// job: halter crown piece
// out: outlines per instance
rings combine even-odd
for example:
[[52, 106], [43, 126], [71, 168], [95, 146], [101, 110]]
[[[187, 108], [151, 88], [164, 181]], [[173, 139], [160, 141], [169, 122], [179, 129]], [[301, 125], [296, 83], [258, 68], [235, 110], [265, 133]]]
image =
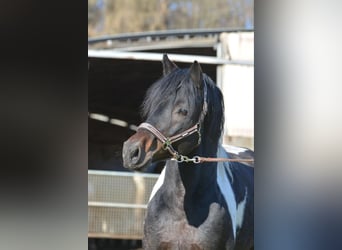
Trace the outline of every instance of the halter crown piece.
[[173, 143], [183, 139], [195, 133], [198, 133], [199, 137], [198, 141], [196, 146], [200, 145], [201, 141], [201, 134], [200, 132], [201, 126], [207, 113], [208, 106], [207, 101], [207, 87], [204, 82], [204, 98], [202, 110], [199, 120], [195, 125], [184, 131], [180, 133], [173, 136], [169, 137], [164, 136], [157, 128], [150, 124], [145, 122], [139, 125], [138, 129], [143, 128], [150, 132], [163, 143], [163, 149], [168, 150], [175, 160], [179, 162], [189, 162], [200, 163], [200, 157], [196, 156], [194, 158], [190, 158], [186, 156], [181, 155], [178, 151], [176, 151], [172, 145]]

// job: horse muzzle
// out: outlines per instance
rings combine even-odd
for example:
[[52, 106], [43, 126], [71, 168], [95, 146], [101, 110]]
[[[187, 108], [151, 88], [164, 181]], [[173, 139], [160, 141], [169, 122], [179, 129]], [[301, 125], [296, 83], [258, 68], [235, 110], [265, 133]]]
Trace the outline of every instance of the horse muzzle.
[[161, 145], [153, 135], [147, 131], [139, 131], [124, 142], [122, 155], [123, 159], [123, 163], [124, 167], [133, 170], [142, 170], [149, 166], [154, 160], [156, 153], [162, 149]]

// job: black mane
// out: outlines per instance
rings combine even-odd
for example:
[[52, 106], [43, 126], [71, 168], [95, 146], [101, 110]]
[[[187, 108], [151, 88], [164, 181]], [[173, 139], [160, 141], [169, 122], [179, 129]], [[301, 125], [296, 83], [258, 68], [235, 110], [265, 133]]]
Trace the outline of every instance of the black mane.
[[208, 92], [207, 96], [208, 104], [208, 111], [206, 116], [204, 120], [204, 129], [206, 135], [210, 135], [209, 138], [212, 139], [213, 143], [217, 144], [221, 136], [223, 130], [224, 120], [224, 105], [223, 98], [222, 94], [220, 90], [211, 79], [210, 77], [203, 73], [203, 81], [207, 86]]

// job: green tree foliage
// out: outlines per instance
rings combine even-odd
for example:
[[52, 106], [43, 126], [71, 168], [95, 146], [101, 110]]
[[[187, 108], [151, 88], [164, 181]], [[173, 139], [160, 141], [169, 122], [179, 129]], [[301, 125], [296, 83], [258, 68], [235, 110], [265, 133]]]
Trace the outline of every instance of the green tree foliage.
[[103, 34], [111, 34], [174, 29], [211, 28], [228, 27], [232, 28], [237, 27], [253, 27], [253, 0], [158, 0], [102, 0], [105, 6], [101, 9], [98, 5], [100, 0], [88, 0], [88, 36], [95, 36]]

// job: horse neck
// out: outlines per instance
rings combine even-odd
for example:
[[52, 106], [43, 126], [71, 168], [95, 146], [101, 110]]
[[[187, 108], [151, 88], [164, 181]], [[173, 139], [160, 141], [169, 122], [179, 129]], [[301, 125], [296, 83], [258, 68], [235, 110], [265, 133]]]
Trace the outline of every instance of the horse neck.
[[[186, 218], [189, 224], [195, 226], [201, 225], [207, 217], [209, 212], [209, 204], [214, 203], [216, 188], [212, 187], [216, 182], [217, 170], [216, 163], [202, 163], [198, 164], [188, 163], [178, 163], [174, 160], [169, 160], [167, 164], [165, 176], [163, 199], [168, 200], [170, 204], [173, 204], [173, 211], [179, 211], [174, 213], [182, 218]], [[217, 145], [211, 145], [205, 142], [209, 140], [202, 140], [201, 145], [193, 152], [189, 156], [197, 155], [201, 156], [216, 157]], [[208, 206], [204, 205], [202, 204], [207, 204]]]
[[[180, 163], [178, 168], [179, 174], [181, 178], [180, 178], [187, 194], [190, 195], [194, 193], [201, 194], [205, 193], [208, 189], [208, 186], [216, 181], [216, 163], [202, 163], [198, 164], [188, 163]], [[189, 156], [193, 156], [216, 157], [217, 149], [217, 144], [212, 142], [208, 139], [202, 136], [202, 141], [201, 145], [192, 152]]]

